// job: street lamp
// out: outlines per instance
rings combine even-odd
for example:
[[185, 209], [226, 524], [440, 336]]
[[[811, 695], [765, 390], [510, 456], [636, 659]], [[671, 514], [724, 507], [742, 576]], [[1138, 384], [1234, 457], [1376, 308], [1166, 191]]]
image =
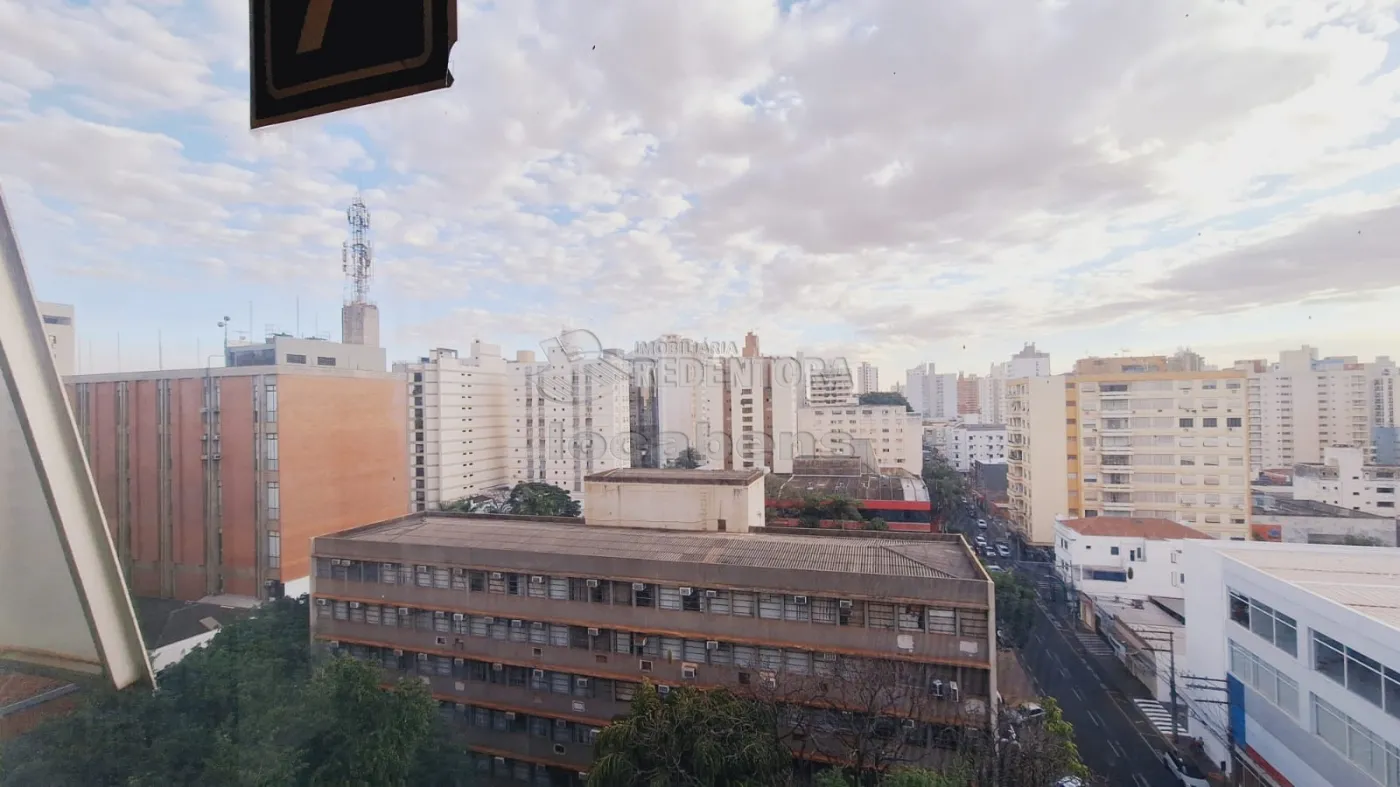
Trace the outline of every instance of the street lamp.
[[224, 335], [224, 347], [226, 352], [228, 345], [228, 330], [231, 320], [230, 316], [224, 316], [217, 324], [217, 326], [223, 329]]

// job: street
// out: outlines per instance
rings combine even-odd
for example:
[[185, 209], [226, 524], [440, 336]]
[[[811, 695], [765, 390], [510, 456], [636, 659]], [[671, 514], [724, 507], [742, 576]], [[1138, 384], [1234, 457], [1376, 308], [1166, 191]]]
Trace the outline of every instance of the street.
[[[1081, 757], [1090, 770], [1114, 787], [1177, 787], [1161, 763], [1162, 741], [1120, 688], [1118, 679], [1105, 680], [1105, 672], [1116, 665], [1102, 662], [1082, 651], [1071, 620], [1052, 615], [1041, 598], [1037, 601], [1030, 639], [1021, 653], [1022, 661], [1041, 695], [1053, 696], [1061, 706], [1065, 720], [1073, 725]], [[1011, 558], [986, 558], [986, 562], [1026, 576], [1034, 583], [1037, 576], [1051, 573], [1050, 564], [1020, 561], [1019, 544], [1003, 522], [976, 510], [960, 509], [948, 528], [962, 533], [971, 543], [980, 532], [992, 544], [1007, 542], [1013, 551]], [[978, 518], [987, 519], [987, 530], [980, 530], [975, 523]]]

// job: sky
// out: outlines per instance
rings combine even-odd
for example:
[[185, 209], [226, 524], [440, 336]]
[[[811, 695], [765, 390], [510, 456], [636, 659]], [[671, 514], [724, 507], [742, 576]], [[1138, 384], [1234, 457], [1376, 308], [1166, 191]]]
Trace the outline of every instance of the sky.
[[1221, 366], [1310, 343], [1326, 355], [1400, 355], [1393, 341], [1400, 302], [1400, 64], [1395, 0], [998, 0], [685, 0], [528, 0], [461, 2], [450, 89], [250, 132], [247, 4], [241, 0], [0, 0], [0, 181], [39, 299], [75, 304], [81, 372], [205, 366], [222, 341], [224, 316], [236, 335], [269, 329], [338, 338], [346, 207], [359, 191], [371, 211], [375, 253], [373, 290], [391, 359], [415, 358], [438, 346], [466, 349], [473, 340], [531, 350], [564, 328], [589, 328], [608, 346], [626, 348], [668, 332], [742, 345], [745, 332], [758, 332], [764, 350], [875, 362], [886, 388], [914, 364], [931, 360], [939, 371], [981, 372], [1033, 341], [1061, 372], [1083, 355], [1169, 353], [1187, 345]]

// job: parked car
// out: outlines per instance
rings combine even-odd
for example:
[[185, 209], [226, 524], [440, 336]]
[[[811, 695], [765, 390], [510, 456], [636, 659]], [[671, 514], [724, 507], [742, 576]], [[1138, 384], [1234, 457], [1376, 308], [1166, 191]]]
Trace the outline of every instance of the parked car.
[[1083, 781], [1077, 777], [1073, 776], [1064, 776], [1055, 783], [1054, 787], [1084, 787]]
[[990, 573], [1001, 573], [1006, 570], [1000, 566], [993, 564], [986, 564], [985, 567], [986, 571]]
[[988, 522], [984, 519], [978, 519], [977, 524], [978, 528], [985, 530], [988, 526]]
[[975, 542], [979, 548], [986, 547], [988, 542], [985, 536], [979, 534], [974, 538]]
[[1001, 557], [1011, 557], [1011, 551], [1008, 545], [1004, 543], [999, 543], [996, 548], [998, 555]]
[[1025, 724], [1038, 722], [1044, 719], [1046, 713], [1043, 707], [1036, 703], [1027, 702], [1013, 710], [1015, 723]]
[[1183, 758], [1173, 750], [1166, 750], [1163, 754], [1163, 761], [1165, 766], [1181, 787], [1209, 787], [1209, 783], [1204, 773], [1192, 762]]

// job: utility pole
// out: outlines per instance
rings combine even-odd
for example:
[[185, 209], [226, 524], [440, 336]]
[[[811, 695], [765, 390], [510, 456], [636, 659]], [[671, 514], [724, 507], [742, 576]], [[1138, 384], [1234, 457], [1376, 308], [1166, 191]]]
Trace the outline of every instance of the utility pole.
[[[1167, 639], [1169, 662], [1169, 682], [1170, 710], [1172, 725], [1172, 741], [1175, 746], [1179, 743], [1179, 724], [1178, 709], [1179, 705], [1176, 676], [1174, 638], [1174, 631], [1169, 630], [1158, 632], [1132, 632], [1148, 643], [1155, 641], [1148, 634], [1164, 635]], [[1153, 673], [1155, 677], [1157, 660], [1156, 654], [1160, 652], [1160, 648], [1148, 646], [1144, 649], [1154, 654], [1153, 659]]]

